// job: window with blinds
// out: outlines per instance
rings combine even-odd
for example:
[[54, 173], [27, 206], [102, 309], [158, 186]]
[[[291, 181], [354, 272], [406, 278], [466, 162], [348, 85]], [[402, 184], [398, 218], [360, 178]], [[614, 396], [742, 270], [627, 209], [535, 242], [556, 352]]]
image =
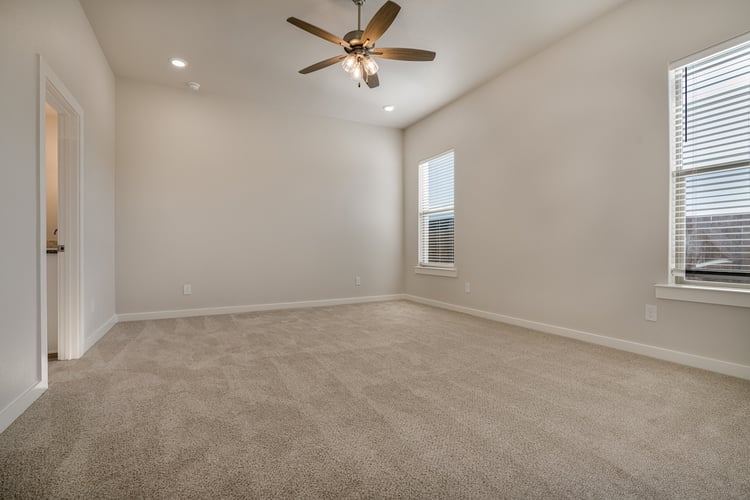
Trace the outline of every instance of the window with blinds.
[[672, 178], [673, 215], [672, 220], [672, 272], [677, 282], [696, 281], [736, 284], [750, 284], [750, 40], [746, 37], [743, 41], [673, 68], [671, 72], [672, 96], [672, 115], [671, 120], [673, 139]]
[[454, 267], [454, 222], [455, 218], [454, 207], [454, 152], [450, 151], [419, 163], [419, 184], [420, 188], [419, 199], [419, 265], [427, 267], [443, 267], [450, 268]]

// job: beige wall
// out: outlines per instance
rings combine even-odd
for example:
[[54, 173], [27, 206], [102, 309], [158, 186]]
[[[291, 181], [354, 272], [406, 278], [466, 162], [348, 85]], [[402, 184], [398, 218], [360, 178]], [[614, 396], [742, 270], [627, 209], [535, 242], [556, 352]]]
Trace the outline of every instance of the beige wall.
[[114, 314], [114, 187], [114, 78], [84, 13], [76, 0], [1, 0], [0, 5], [0, 158], [0, 227], [3, 237], [0, 265], [0, 425], [9, 404], [39, 381], [41, 336], [39, 322], [39, 253], [45, 242], [40, 240], [39, 218], [38, 165], [38, 94], [39, 80], [37, 54], [41, 54], [80, 103], [84, 111], [84, 187], [83, 198], [84, 236], [84, 328], [87, 335], [95, 331]]
[[[738, 363], [750, 366], [750, 309], [662, 300], [656, 301], [653, 284], [667, 281], [668, 253], [668, 100], [667, 67], [670, 62], [750, 30], [750, 3], [745, 0], [633, 0], [412, 127], [405, 132], [405, 287], [407, 293], [486, 311]], [[459, 279], [414, 275], [417, 253], [417, 162], [452, 147], [456, 149], [456, 255]], [[657, 323], [644, 322], [644, 305], [657, 303], [659, 316]], [[471, 294], [464, 293], [464, 281], [471, 281]]]
[[47, 104], [46, 117], [46, 145], [45, 149], [46, 159], [46, 237], [47, 241], [56, 240], [55, 230], [58, 226], [57, 222], [58, 216], [58, 117], [56, 112]]
[[[117, 304], [118, 314], [225, 306], [236, 306], [399, 293], [402, 288], [402, 250], [401, 131], [277, 111], [272, 104], [227, 100], [211, 97], [209, 88], [197, 93], [117, 79], [117, 162], [116, 185]], [[192, 295], [184, 296], [181, 289], [186, 282], [192, 285]], [[361, 276], [361, 287], [354, 287], [356, 275]]]

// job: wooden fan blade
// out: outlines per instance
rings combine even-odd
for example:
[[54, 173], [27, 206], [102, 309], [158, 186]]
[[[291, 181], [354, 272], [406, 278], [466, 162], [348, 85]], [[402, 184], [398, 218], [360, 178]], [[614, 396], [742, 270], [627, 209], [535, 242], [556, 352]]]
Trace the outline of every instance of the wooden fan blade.
[[379, 9], [367, 25], [361, 38], [365, 47], [372, 47], [375, 43], [391, 25], [395, 19], [401, 8], [399, 5], [389, 0]]
[[369, 88], [375, 88], [379, 86], [379, 78], [376, 72], [375, 74], [371, 75], [367, 78], [366, 82]]
[[407, 61], [432, 61], [435, 59], [436, 53], [431, 51], [407, 48], [377, 48], [370, 54], [379, 58]]
[[314, 35], [324, 39], [332, 43], [348, 48], [350, 48], [350, 44], [344, 40], [322, 29], [294, 17], [289, 17], [287, 21], [297, 27]]
[[339, 55], [319, 62], [303, 69], [298, 72], [302, 74], [307, 74], [327, 67], [332, 65], [344, 59], [347, 55]]

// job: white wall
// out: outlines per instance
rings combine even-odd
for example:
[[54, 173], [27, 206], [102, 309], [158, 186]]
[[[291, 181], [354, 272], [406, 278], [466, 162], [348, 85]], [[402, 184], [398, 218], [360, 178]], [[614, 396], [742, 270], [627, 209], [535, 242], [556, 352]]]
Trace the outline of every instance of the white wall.
[[[210, 89], [197, 93], [117, 79], [117, 171], [116, 176], [117, 310], [120, 314], [367, 296], [397, 293], [402, 290], [402, 214], [401, 131], [277, 111], [272, 104], [228, 100], [209, 96]], [[186, 296], [181, 291], [184, 283], [192, 284], [192, 295]], [[362, 286], [354, 287], [355, 275], [361, 276]]]
[[41, 54], [83, 107], [85, 124], [83, 213], [85, 238], [84, 323], [87, 336], [114, 315], [114, 185], [114, 78], [82, 9], [76, 0], [1, 0], [0, 5], [0, 192], [0, 227], [3, 237], [0, 265], [0, 430], [14, 408], [8, 406], [40, 381], [39, 273], [38, 260], [44, 241], [39, 241], [38, 142], [38, 82], [37, 53]]
[[[746, 0], [633, 0], [408, 129], [405, 134], [405, 292], [454, 304], [750, 366], [750, 309], [655, 299], [653, 284], [667, 282], [668, 254], [668, 63], [750, 30], [750, 3]], [[456, 148], [456, 255], [459, 279], [414, 275], [417, 258], [417, 162], [452, 147]], [[658, 304], [658, 323], [644, 322], [644, 304]], [[471, 294], [464, 293], [464, 281], [471, 281]]]

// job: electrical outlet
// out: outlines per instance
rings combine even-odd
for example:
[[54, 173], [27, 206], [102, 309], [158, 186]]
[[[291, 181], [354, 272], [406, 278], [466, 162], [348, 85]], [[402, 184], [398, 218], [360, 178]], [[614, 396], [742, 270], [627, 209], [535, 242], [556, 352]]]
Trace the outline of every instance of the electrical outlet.
[[360, 276], [356, 276], [355, 279], [355, 286], [361, 286], [361, 280]]
[[646, 304], [645, 309], [645, 319], [648, 321], [656, 322], [657, 320], [657, 306], [655, 305], [650, 304]]
[[192, 294], [192, 291], [191, 284], [184, 284], [183, 287], [183, 293], [184, 295], [188, 295]]
[[467, 293], [467, 294], [471, 292], [471, 286], [469, 281], [465, 282], [465, 293]]

